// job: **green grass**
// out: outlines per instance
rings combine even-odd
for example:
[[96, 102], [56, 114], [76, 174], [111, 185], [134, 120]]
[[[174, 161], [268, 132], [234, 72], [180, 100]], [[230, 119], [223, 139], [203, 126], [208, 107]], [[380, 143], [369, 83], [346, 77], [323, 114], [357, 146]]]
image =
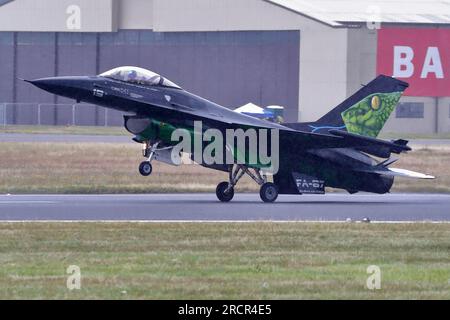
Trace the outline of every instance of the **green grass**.
[[129, 135], [129, 134], [124, 127], [112, 127], [90, 126], [41, 126], [33, 125], [35, 126], [27, 125], [10, 125], [6, 126], [0, 126], [0, 133], [10, 133], [33, 134], [53, 134], [57, 135], [61, 134], [84, 135]]
[[[372, 224], [264, 223], [230, 223], [216, 224], [170, 223], [166, 224], [150, 223], [0, 223], [0, 299], [61, 299], [312, 299], [450, 299], [450, 224]], [[68, 265], [78, 265], [81, 269], [81, 290], [69, 291], [66, 287]], [[366, 286], [368, 265], [378, 265], [381, 269], [381, 290], [368, 290]]]
[[[143, 159], [141, 155], [141, 144], [131, 143], [0, 143], [0, 193], [150, 193], [177, 192], [214, 192], [219, 181], [227, 181], [228, 177], [226, 173], [207, 169], [197, 165], [187, 165], [176, 167], [153, 161], [153, 174], [149, 177], [142, 177], [137, 170], [139, 164]], [[422, 148], [401, 156], [398, 162], [393, 166], [436, 175], [437, 180], [421, 180], [402, 178], [396, 178], [392, 192], [435, 192], [450, 193], [450, 148]], [[236, 192], [258, 192], [258, 185], [248, 177], [244, 177], [237, 185]]]

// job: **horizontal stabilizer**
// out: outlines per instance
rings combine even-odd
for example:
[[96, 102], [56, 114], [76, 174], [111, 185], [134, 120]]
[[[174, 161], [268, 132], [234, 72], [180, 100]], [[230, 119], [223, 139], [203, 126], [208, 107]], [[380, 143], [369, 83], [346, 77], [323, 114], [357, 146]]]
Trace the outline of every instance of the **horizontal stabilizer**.
[[[435, 177], [433, 176], [404, 169], [396, 168], [389, 168], [388, 171], [392, 172], [392, 175], [395, 176], [400, 176], [413, 178], [424, 179], [435, 179]], [[385, 174], [387, 173], [382, 173]]]
[[407, 140], [402, 139], [399, 139], [391, 141], [395, 144], [404, 146], [408, 146], [406, 145], [410, 142]]
[[404, 169], [396, 168], [380, 168], [379, 166], [376, 166], [369, 168], [353, 169], [356, 171], [380, 174], [380, 175], [395, 176], [412, 178], [421, 179], [435, 179], [435, 177], [433, 176]]
[[399, 154], [403, 152], [411, 151], [411, 149], [408, 145], [407, 147], [408, 141], [404, 140], [387, 141], [378, 139], [377, 138], [367, 137], [352, 133], [340, 130], [329, 130], [330, 134], [344, 138], [350, 143], [353, 143], [356, 147], [354, 148], [360, 151], [365, 152], [378, 157], [385, 158], [389, 158], [391, 153]]

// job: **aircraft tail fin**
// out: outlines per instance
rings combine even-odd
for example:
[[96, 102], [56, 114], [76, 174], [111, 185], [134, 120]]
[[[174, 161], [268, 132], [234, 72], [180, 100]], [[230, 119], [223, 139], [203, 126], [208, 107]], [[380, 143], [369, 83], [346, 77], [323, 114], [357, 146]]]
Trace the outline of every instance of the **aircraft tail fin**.
[[391, 77], [383, 75], [379, 75], [378, 77], [366, 85], [350, 97], [344, 101], [322, 117], [316, 122], [309, 124], [313, 132], [317, 132], [323, 129], [327, 130], [334, 129], [342, 130], [365, 136], [373, 137], [377, 137], [392, 112], [395, 108], [404, 91], [409, 85], [407, 83]]

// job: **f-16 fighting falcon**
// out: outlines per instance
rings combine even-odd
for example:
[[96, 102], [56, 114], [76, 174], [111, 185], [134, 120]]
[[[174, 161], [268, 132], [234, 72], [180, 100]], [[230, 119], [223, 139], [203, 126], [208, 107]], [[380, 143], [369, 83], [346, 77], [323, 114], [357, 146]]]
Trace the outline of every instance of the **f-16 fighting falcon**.
[[[124, 126], [134, 136], [133, 140], [142, 144], [145, 161], [140, 164], [139, 172], [146, 177], [152, 173], [152, 159], [177, 165], [173, 155], [179, 153], [175, 148], [181, 142], [173, 139], [174, 133], [180, 129], [187, 131], [194, 141], [200, 141], [201, 152], [209, 147], [208, 141], [221, 144], [212, 154], [225, 161], [202, 161], [191, 154], [191, 158], [203, 166], [229, 173], [229, 180], [218, 184], [215, 195], [224, 203], [233, 199], [235, 186], [243, 175], [248, 174], [260, 187], [260, 197], [265, 202], [274, 202], [280, 194], [324, 194], [326, 187], [341, 188], [352, 194], [361, 191], [383, 194], [389, 192], [396, 176], [429, 179], [435, 177], [411, 171], [389, 167], [398, 159], [390, 155], [411, 151], [407, 141], [402, 139], [391, 141], [376, 138], [409, 84], [391, 77], [380, 75], [317, 121], [309, 123], [289, 123], [279, 124], [238, 113], [188, 92], [162, 76], [151, 71], [136, 67], [119, 67], [96, 76], [54, 77], [26, 81], [50, 93], [124, 112]], [[197, 137], [198, 133], [202, 136], [212, 129], [225, 137], [229, 130], [252, 130], [276, 133], [276, 139], [259, 139], [254, 150], [250, 146], [251, 134], [244, 136], [245, 142], [237, 147], [227, 139]], [[272, 158], [270, 165], [259, 158], [262, 148]], [[278, 162], [278, 168], [270, 173], [269, 166], [273, 168], [274, 157]], [[249, 161], [257, 150], [256, 161]]]

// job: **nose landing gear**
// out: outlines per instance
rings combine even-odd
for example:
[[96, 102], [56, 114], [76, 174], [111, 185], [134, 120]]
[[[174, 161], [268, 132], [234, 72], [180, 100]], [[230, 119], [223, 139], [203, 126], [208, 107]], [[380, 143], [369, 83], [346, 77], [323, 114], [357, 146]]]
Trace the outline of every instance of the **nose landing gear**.
[[139, 166], [139, 171], [142, 176], [147, 176], [151, 175], [152, 171], [152, 166], [150, 162], [146, 161], [142, 162], [141, 163]]
[[144, 145], [143, 152], [143, 156], [147, 158], [147, 160], [142, 162], [139, 166], [139, 173], [143, 176], [147, 176], [151, 175], [152, 171], [152, 167], [151, 162], [155, 153], [157, 150], [159, 143], [160, 142], [157, 142], [152, 145], [151, 146], [149, 141], [146, 141]]

